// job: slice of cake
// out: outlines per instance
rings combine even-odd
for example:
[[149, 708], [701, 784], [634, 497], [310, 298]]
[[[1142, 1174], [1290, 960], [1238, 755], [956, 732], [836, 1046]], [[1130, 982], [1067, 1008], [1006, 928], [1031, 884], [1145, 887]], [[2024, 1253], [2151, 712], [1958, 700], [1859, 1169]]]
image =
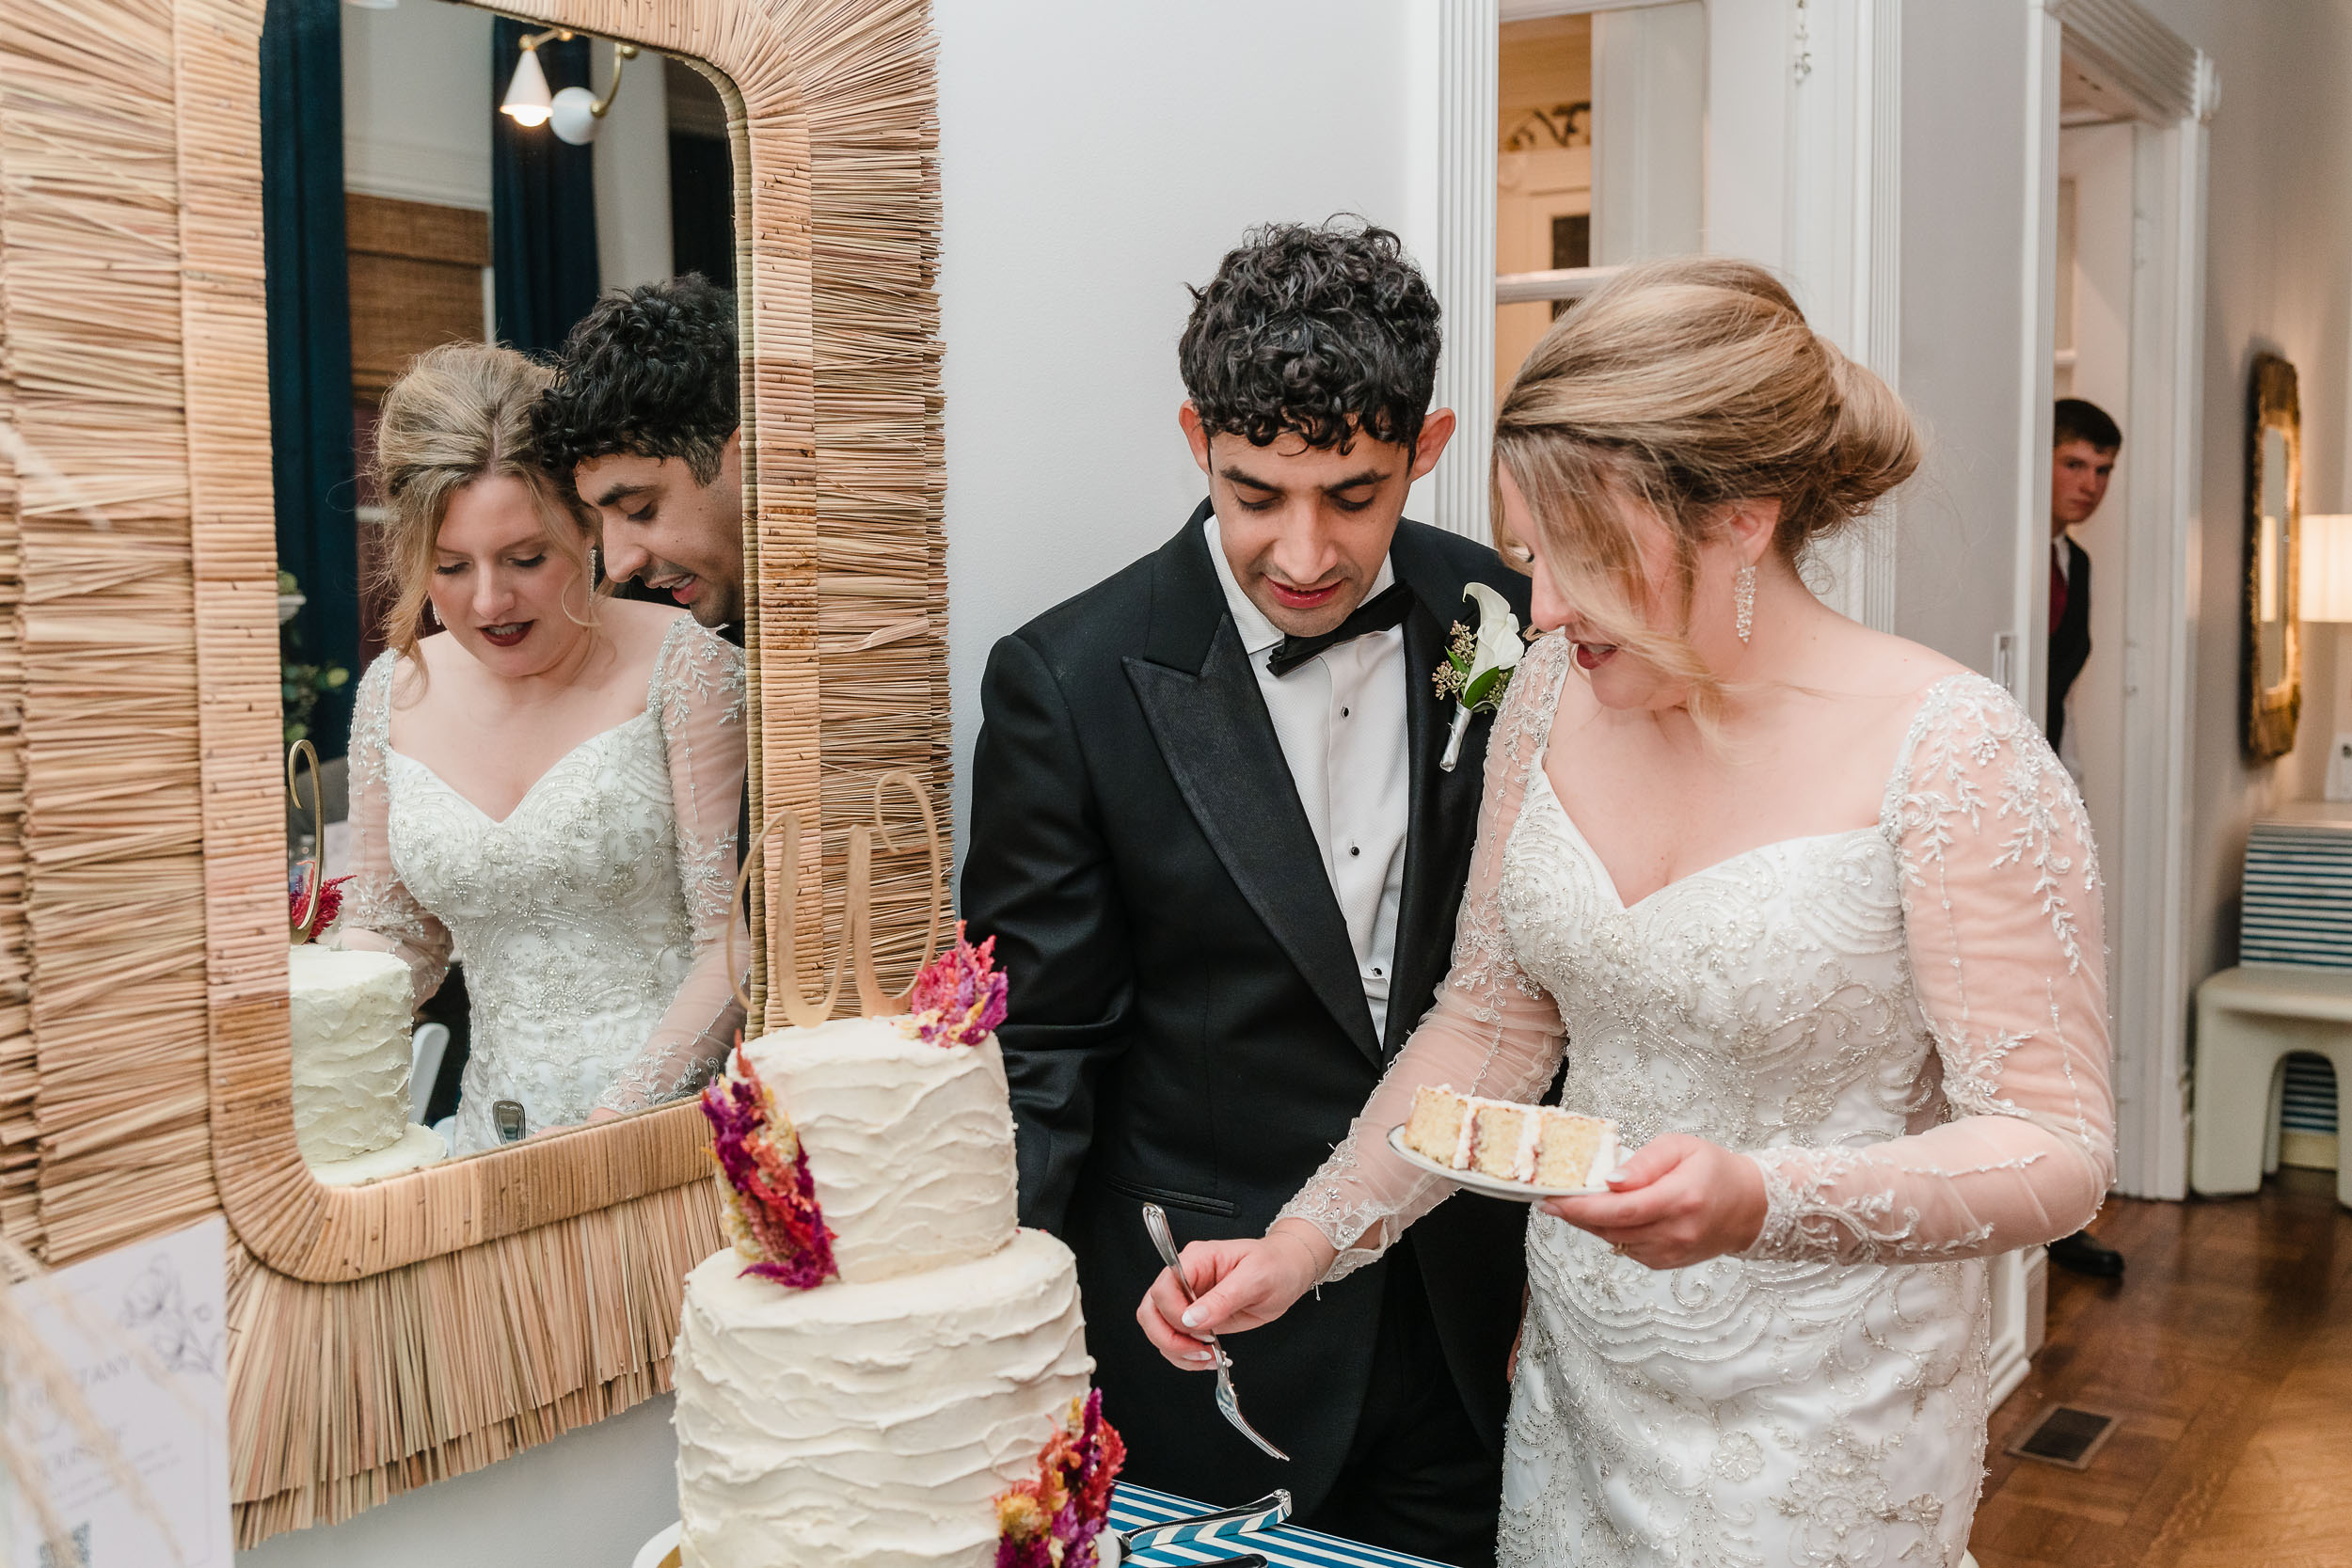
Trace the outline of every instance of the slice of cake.
[[1620, 1162], [1614, 1123], [1558, 1109], [1467, 1095], [1444, 1085], [1420, 1087], [1400, 1137], [1406, 1148], [1449, 1168], [1548, 1188], [1597, 1187]]
[[1480, 1101], [1473, 1102], [1470, 1168], [1483, 1175], [1512, 1180], [1529, 1180], [1524, 1168], [1531, 1165], [1526, 1146], [1534, 1142], [1541, 1130], [1535, 1108], [1505, 1102]]
[[1569, 1188], [1597, 1186], [1618, 1163], [1615, 1126], [1607, 1120], [1545, 1107], [1541, 1115], [1542, 1127], [1530, 1179], [1536, 1187]]
[[1419, 1087], [1402, 1137], [1406, 1145], [1429, 1159], [1459, 1169], [1465, 1165], [1470, 1115], [1470, 1098], [1443, 1085]]

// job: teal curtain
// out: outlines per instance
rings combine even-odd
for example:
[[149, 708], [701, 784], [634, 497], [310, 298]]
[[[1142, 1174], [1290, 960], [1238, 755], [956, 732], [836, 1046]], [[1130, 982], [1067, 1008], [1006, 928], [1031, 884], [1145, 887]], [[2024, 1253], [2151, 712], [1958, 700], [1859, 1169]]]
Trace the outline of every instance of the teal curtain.
[[[344, 227], [340, 0], [267, 0], [260, 53], [264, 264], [276, 532], [279, 567], [294, 575], [308, 601], [290, 628], [301, 660], [358, 672], [359, 624], [350, 320]], [[354, 680], [321, 696], [310, 724], [311, 738], [326, 758], [345, 752]]]

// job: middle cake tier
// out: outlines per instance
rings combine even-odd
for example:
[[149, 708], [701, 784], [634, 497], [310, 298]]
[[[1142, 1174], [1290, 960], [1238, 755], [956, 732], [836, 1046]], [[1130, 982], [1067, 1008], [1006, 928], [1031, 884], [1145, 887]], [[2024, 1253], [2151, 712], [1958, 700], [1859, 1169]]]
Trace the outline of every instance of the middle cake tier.
[[826, 1223], [834, 1235], [834, 1257], [843, 1281], [874, 1282], [992, 1255], [1010, 1242], [1016, 1226], [1017, 1179], [1006, 1073], [993, 1036], [972, 1047], [944, 1047], [907, 1036], [894, 1019], [853, 1018], [771, 1034], [741, 1048], [762, 1082], [797, 1132]]

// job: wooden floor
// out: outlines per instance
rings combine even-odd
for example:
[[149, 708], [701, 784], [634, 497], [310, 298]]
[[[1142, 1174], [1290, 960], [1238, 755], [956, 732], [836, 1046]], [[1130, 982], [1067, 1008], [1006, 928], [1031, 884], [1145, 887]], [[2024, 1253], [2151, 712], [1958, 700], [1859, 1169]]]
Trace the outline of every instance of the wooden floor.
[[[2352, 1214], [2335, 1204], [2332, 1173], [2283, 1170], [2258, 1197], [2178, 1204], [2111, 1200], [2095, 1230], [2128, 1257], [2127, 1277], [2119, 1286], [2051, 1271], [2048, 1342], [2026, 1381], [2000, 1408], [1990, 1426], [1989, 1473], [1971, 1544], [1981, 1568], [2352, 1568]], [[2121, 1425], [2082, 1473], [2009, 1456], [2000, 1451], [2052, 1402], [2118, 1416]]]

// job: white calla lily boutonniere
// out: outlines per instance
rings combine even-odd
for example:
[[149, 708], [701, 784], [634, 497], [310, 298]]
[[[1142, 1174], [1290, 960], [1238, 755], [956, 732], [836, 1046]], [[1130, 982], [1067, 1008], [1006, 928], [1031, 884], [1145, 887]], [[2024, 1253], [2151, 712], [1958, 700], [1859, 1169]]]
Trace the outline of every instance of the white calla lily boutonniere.
[[1448, 772], [1454, 769], [1468, 727], [1475, 714], [1498, 710], [1524, 651], [1519, 622], [1502, 594], [1484, 583], [1472, 582], [1465, 587], [1465, 597], [1477, 603], [1479, 611], [1476, 630], [1454, 622], [1446, 661], [1433, 673], [1438, 697], [1453, 697], [1456, 710], [1439, 766]]

